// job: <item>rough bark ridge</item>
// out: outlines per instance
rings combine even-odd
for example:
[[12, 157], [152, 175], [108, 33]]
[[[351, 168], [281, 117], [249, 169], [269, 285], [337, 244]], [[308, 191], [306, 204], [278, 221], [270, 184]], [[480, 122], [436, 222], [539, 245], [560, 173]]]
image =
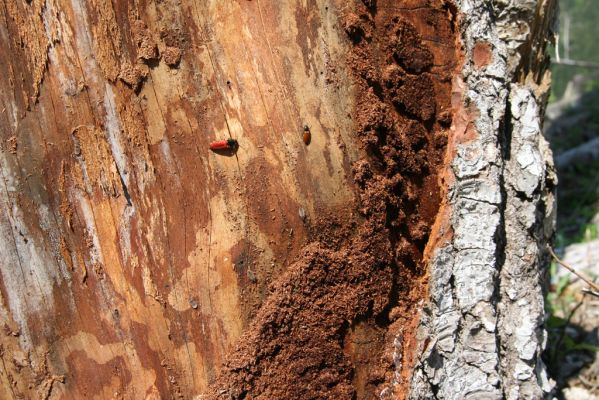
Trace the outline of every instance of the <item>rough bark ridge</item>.
[[450, 137], [451, 179], [446, 211], [448, 222], [442, 230], [453, 230], [453, 237], [435, 248], [431, 266], [431, 302], [423, 314], [419, 335], [421, 355], [412, 380], [411, 398], [462, 399], [466, 398], [513, 399], [542, 398], [550, 389], [541, 357], [545, 339], [542, 283], [548, 262], [544, 245], [553, 235], [555, 207], [553, 193], [556, 182], [551, 154], [540, 130], [549, 81], [545, 43], [555, 17], [555, 1], [506, 1], [489, 3], [483, 8], [477, 1], [458, 1], [462, 39], [467, 61], [455, 85], [454, 123]]

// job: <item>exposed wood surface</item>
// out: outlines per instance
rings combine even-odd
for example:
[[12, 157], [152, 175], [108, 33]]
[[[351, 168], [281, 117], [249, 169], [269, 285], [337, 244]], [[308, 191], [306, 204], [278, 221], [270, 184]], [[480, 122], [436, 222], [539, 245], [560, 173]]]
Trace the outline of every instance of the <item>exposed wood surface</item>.
[[[361, 399], [393, 384], [393, 351], [404, 351], [396, 343], [407, 343], [401, 383], [407, 385], [418, 310], [411, 305], [423, 298], [427, 284], [422, 255], [440, 198], [436, 170], [442, 161], [449, 115], [451, 75], [457, 66], [453, 10], [445, 1], [361, 2], [326, 1], [193, 1], [127, 2], [40, 0], [4, 0], [0, 9], [1, 192], [0, 247], [3, 336], [1, 398], [190, 398], [208, 390], [227, 354], [237, 347], [263, 303], [276, 304], [289, 280], [314, 265], [305, 255], [316, 255], [341, 275], [323, 283], [323, 295], [308, 292], [314, 283], [305, 282], [306, 299], [328, 298], [338, 321], [317, 310], [305, 318], [337, 332], [314, 346], [347, 368], [334, 378], [338, 393], [356, 392]], [[323, 371], [337, 366], [319, 362], [300, 346], [290, 352]], [[211, 152], [210, 142], [232, 138], [240, 143], [236, 151]], [[291, 326], [293, 341], [305, 326]], [[249, 344], [259, 350], [266, 343], [259, 340]], [[337, 297], [338, 290], [355, 300]]]
[[[350, 138], [351, 83], [347, 75], [337, 21], [340, 4], [325, 2], [198, 2], [6, 1], [0, 6], [0, 84], [2, 152], [1, 213], [2, 319], [9, 334], [2, 336], [3, 362], [0, 398], [29, 397], [45, 390], [58, 398], [190, 396], [206, 389], [229, 346], [237, 339], [268, 292], [268, 284], [283, 271], [305, 243], [315, 213], [346, 206], [354, 195], [348, 181], [350, 163], [358, 157], [358, 146]], [[208, 150], [209, 142], [233, 137], [241, 144], [236, 154], [218, 154]], [[308, 148], [302, 141], [303, 124], [309, 124], [313, 139]], [[64, 383], [51, 376], [66, 375]], [[51, 380], [42, 390], [37, 384]]]

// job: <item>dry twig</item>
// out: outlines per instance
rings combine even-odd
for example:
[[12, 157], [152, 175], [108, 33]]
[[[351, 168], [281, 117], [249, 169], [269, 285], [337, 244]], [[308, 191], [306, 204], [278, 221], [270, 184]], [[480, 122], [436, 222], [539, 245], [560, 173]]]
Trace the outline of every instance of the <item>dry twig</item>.
[[599, 292], [593, 290], [588, 288], [583, 288], [582, 291], [583, 293], [593, 295], [591, 296], [599, 297]]
[[599, 285], [595, 284], [592, 280], [586, 277], [582, 274], [578, 272], [571, 266], [563, 261], [558, 257], [550, 246], [548, 246], [548, 249], [550, 253], [555, 260], [557, 262], [564, 267], [574, 274], [592, 288], [594, 292], [599, 292]]

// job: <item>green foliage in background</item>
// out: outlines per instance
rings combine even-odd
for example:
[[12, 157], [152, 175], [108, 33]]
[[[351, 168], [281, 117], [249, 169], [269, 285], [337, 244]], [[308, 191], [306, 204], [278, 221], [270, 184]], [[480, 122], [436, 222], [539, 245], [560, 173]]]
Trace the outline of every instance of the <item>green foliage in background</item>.
[[[576, 165], [568, 169], [559, 171], [557, 238], [555, 245], [559, 248], [574, 243], [597, 239], [597, 226], [590, 221], [599, 211], [599, 160], [589, 164]], [[553, 64], [552, 69], [552, 94], [550, 102], [560, 98], [569, 82], [577, 74], [597, 77], [586, 80], [583, 98], [576, 107], [569, 110], [562, 116], [566, 119], [578, 115], [581, 121], [567, 131], [550, 138], [551, 147], [555, 155], [585, 143], [599, 135], [599, 68], [586, 68]], [[560, 56], [564, 59], [564, 32], [566, 15], [570, 17], [570, 58], [574, 60], [592, 61], [599, 62], [599, 0], [560, 0]]]
[[[557, 398], [561, 398], [561, 390], [569, 384], [568, 380], [580, 372], [574, 360], [581, 361], [583, 366], [593, 360], [598, 350], [596, 341], [589, 342], [590, 335], [572, 322], [575, 313], [579, 319], [597, 318], [588, 314], [590, 309], [583, 306], [591, 299], [581, 296], [580, 286], [572, 285], [572, 274], [557, 275], [557, 264], [553, 261], [550, 272], [553, 280], [546, 297], [546, 318], [545, 325], [548, 335], [548, 342], [543, 358], [553, 379], [557, 381]], [[599, 212], [599, 158], [592, 162], [575, 164], [558, 171], [559, 184], [557, 191], [558, 196], [557, 231], [554, 245], [559, 250], [570, 244], [592, 241], [599, 238], [598, 226], [593, 219]], [[568, 83], [577, 75], [585, 75], [584, 95], [579, 102], [562, 114], [565, 121], [573, 117], [577, 122], [549, 138], [554, 155], [587, 143], [599, 135], [599, 68], [586, 68], [552, 64], [552, 92], [550, 102], [558, 100], [563, 94]], [[560, 0], [560, 56], [565, 59], [564, 34], [566, 16], [570, 17], [570, 45], [569, 58], [573, 60], [599, 62], [599, 0]], [[552, 51], [553, 61], [556, 51]]]
[[[564, 20], [568, 14], [570, 18], [570, 58], [575, 60], [592, 61], [599, 62], [599, 0], [560, 0], [560, 57], [565, 58], [564, 45]], [[567, 84], [575, 74], [589, 74], [598, 72], [597, 68], [587, 68], [558, 65], [554, 65], [553, 69], [553, 83], [552, 98], [555, 99], [561, 97]]]

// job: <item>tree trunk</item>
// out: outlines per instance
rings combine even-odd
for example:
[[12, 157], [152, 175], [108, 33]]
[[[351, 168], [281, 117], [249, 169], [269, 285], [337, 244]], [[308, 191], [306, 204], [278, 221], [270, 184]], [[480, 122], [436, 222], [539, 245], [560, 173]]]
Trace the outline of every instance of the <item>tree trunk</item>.
[[541, 133], [542, 118], [549, 90], [550, 78], [545, 47], [555, 16], [557, 3], [553, 0], [500, 2], [493, 7], [482, 7], [468, 0], [460, 2], [462, 39], [467, 59], [455, 87], [463, 103], [454, 110], [452, 172], [454, 180], [449, 188], [447, 218], [453, 232], [453, 239], [437, 246], [430, 262], [430, 305], [423, 311], [419, 335], [419, 358], [412, 380], [411, 398], [436, 398], [540, 399], [552, 389], [540, 356], [545, 345], [543, 285], [549, 264], [548, 244], [554, 232], [555, 220], [554, 190], [557, 183], [551, 152]]
[[[503, 1], [435, 0], [156, 1], [2, 0], [0, 10], [0, 199], [0, 360], [0, 398], [150, 398], [364, 399], [373, 398], [540, 398], [549, 388], [540, 356], [543, 345], [543, 276], [548, 258], [544, 245], [553, 234], [553, 172], [550, 153], [539, 129], [549, 84], [545, 47], [556, 6], [554, 0]], [[239, 146], [211, 151], [211, 142], [235, 138]]]

